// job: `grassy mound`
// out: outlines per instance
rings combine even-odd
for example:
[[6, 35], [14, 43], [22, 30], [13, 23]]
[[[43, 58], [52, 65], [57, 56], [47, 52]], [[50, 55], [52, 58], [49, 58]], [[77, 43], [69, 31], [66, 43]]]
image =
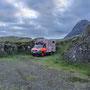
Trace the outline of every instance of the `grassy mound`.
[[5, 37], [0, 37], [0, 42], [6, 42], [4, 41], [15, 42], [29, 42], [33, 39], [32, 38], [22, 37], [16, 37], [12, 36], [9, 36]]

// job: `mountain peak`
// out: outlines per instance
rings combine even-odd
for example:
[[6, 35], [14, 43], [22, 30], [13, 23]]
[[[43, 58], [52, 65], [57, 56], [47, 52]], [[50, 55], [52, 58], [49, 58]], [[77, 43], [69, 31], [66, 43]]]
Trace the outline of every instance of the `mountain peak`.
[[76, 40], [72, 42], [72, 43], [69, 47], [67, 51], [62, 54], [63, 58], [66, 60], [76, 61], [85, 62], [90, 62], [90, 24], [88, 24], [84, 29], [82, 36], [77, 38]]
[[83, 32], [85, 27], [90, 23], [88, 20], [80, 20], [74, 27], [72, 30], [65, 38], [67, 38], [78, 35], [82, 34], [82, 32]]
[[88, 22], [88, 20], [80, 20], [80, 22]]

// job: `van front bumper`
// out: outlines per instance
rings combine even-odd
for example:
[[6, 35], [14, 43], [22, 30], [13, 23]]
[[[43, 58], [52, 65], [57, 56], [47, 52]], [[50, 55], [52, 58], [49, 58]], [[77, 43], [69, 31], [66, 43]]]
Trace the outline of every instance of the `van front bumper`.
[[40, 51], [31, 51], [31, 54], [34, 55], [41, 55], [43, 53]]

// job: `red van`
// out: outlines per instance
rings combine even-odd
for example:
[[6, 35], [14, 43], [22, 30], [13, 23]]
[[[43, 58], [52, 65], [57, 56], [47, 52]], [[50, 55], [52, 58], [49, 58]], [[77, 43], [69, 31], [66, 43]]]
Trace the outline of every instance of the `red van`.
[[31, 52], [33, 56], [38, 55], [45, 56], [43, 55], [49, 54], [53, 54], [56, 50], [56, 44], [55, 40], [41, 39], [36, 41], [35, 40], [35, 45], [34, 46], [31, 50]]

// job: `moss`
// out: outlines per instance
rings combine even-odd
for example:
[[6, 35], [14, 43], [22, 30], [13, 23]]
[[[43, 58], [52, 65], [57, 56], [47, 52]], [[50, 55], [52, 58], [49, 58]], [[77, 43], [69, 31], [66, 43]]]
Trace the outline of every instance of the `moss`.
[[90, 72], [89, 70], [86, 74], [86, 75], [90, 77]]
[[78, 77], [72, 76], [74, 77], [70, 77], [67, 79], [74, 83], [75, 82], [87, 83], [90, 82], [89, 80]]
[[25, 74], [24, 77], [25, 77], [27, 81], [34, 81], [32, 80], [36, 77], [30, 74]]
[[76, 36], [66, 39], [57, 39], [56, 41], [56, 45], [57, 53], [61, 53], [67, 51], [71, 44], [78, 39], [79, 39], [80, 36]]

